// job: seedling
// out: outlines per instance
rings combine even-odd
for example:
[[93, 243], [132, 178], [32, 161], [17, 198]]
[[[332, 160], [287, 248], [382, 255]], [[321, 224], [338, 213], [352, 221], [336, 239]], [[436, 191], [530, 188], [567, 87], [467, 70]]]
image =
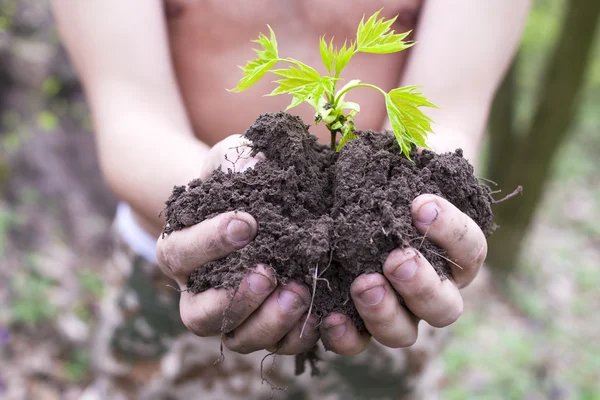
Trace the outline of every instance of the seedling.
[[[307, 101], [316, 111], [314, 123], [324, 122], [331, 133], [331, 148], [339, 150], [349, 141], [357, 137], [353, 118], [360, 112], [359, 104], [345, 100], [346, 93], [361, 86], [379, 91], [384, 96], [388, 116], [396, 139], [403, 154], [408, 158], [413, 144], [422, 147], [427, 147], [426, 138], [431, 129], [431, 120], [418, 107], [435, 107], [418, 90], [417, 86], [406, 86], [386, 92], [377, 86], [354, 79], [345, 84], [341, 89], [337, 90], [340, 74], [356, 53], [388, 54], [405, 50], [413, 46], [414, 42], [404, 40], [411, 32], [396, 34], [390, 28], [397, 18], [387, 20], [379, 17], [380, 9], [365, 22], [363, 17], [357, 29], [356, 39], [338, 48], [333, 46], [333, 39], [327, 42], [323, 35], [320, 40], [320, 54], [328, 75], [323, 76], [315, 69], [297, 60], [290, 58], [280, 58], [275, 34], [269, 25], [270, 37], [261, 33], [258, 39], [253, 41], [262, 47], [254, 50], [259, 57], [248, 62], [242, 69], [244, 74], [238, 85], [230, 91], [240, 92], [249, 88], [269, 71], [281, 78], [275, 81], [278, 85], [268, 96], [291, 94], [292, 100], [286, 111]], [[292, 64], [286, 69], [273, 69], [278, 62]], [[338, 132], [342, 136], [336, 146]]]

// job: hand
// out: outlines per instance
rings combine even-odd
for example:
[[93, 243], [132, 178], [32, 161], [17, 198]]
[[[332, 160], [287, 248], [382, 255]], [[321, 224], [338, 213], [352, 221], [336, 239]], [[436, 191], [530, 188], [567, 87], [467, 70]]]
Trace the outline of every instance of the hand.
[[[267, 265], [248, 265], [250, 272], [243, 280], [238, 290], [212, 289], [199, 293], [181, 292], [180, 311], [182, 321], [189, 330], [201, 337], [217, 336], [225, 332], [224, 345], [233, 351], [244, 354], [263, 349], [276, 350], [276, 345], [279, 354], [296, 354], [310, 349], [319, 340], [318, 319], [312, 315], [309, 319], [301, 339], [300, 333], [306, 318], [311, 296], [307, 287], [292, 282], [285, 285], [277, 285], [274, 273]], [[162, 271], [177, 282], [183, 291], [186, 287], [190, 274], [208, 262], [223, 258], [251, 242], [257, 234], [257, 223], [253, 217], [243, 212], [228, 212], [160, 238], [157, 244], [157, 258]], [[238, 171], [251, 167], [261, 158], [260, 154], [255, 158], [248, 158], [248, 148], [242, 148], [243, 142], [238, 135], [227, 138], [214, 146], [209, 153], [201, 178], [205, 178], [212, 170], [220, 165], [222, 169], [233, 168]]]
[[[451, 264], [452, 275], [450, 279], [442, 281], [425, 257], [415, 248], [397, 249], [390, 253], [383, 267], [384, 276], [376, 273], [360, 275], [351, 286], [352, 299], [370, 334], [380, 343], [391, 348], [408, 347], [416, 343], [418, 322], [421, 318], [434, 327], [444, 327], [456, 321], [463, 311], [463, 302], [459, 289], [469, 284], [476, 276], [487, 255], [487, 244], [484, 234], [474, 221], [446, 200], [437, 196], [426, 194], [416, 198], [412, 204], [413, 221], [419, 232], [447, 251], [449, 258], [458, 265]], [[321, 338], [330, 350], [343, 355], [357, 354], [365, 349], [370, 339], [369, 334], [359, 334], [353, 323], [344, 315], [336, 313], [325, 317], [321, 327]], [[400, 305], [395, 292], [402, 296], [410, 312]]]

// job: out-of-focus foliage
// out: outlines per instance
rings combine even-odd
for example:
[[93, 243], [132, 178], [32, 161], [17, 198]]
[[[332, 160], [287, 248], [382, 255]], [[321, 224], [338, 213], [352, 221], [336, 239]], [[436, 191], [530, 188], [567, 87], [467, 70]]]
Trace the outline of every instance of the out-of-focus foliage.
[[[9, 392], [43, 387], [44, 392], [29, 393], [29, 398], [66, 398], [67, 391], [76, 397], [89, 381], [89, 334], [95, 327], [97, 309], [103, 292], [102, 264], [106, 258], [114, 200], [102, 184], [96, 162], [89, 114], [76, 79], [58, 43], [46, 0], [0, 0], [0, 366], [0, 399]], [[553, 168], [552, 178], [532, 231], [526, 239], [524, 256], [506, 294], [500, 294], [479, 282], [466, 290], [465, 312], [453, 329], [453, 338], [443, 355], [446, 367], [443, 399], [560, 399], [593, 400], [600, 398], [600, 313], [600, 173], [600, 43], [598, 39], [570, 141], [563, 146]], [[535, 0], [522, 42], [518, 72], [517, 125], [526, 129], [540, 92], [540, 77], [558, 34], [568, 0]]]
[[[521, 261], [504, 294], [476, 286], [467, 292], [472, 301], [467, 301], [465, 313], [455, 326], [454, 339], [443, 355], [446, 366], [446, 387], [442, 399], [564, 399], [591, 400], [600, 398], [600, 383], [597, 377], [600, 370], [600, 317], [597, 311], [600, 306], [600, 195], [600, 108], [600, 32], [599, 30], [576, 117], [567, 141], [561, 148], [553, 164], [552, 175], [532, 230], [527, 236]], [[521, 46], [517, 74], [517, 130], [525, 132], [539, 96], [542, 74], [560, 29], [560, 25], [569, 0], [536, 0], [527, 24]]]

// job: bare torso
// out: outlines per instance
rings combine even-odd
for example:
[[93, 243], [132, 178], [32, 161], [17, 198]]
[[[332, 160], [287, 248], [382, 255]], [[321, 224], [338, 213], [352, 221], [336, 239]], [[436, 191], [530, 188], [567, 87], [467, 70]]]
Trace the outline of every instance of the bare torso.
[[[289, 104], [290, 96], [262, 97], [274, 87], [269, 75], [245, 93], [231, 93], [224, 89], [234, 87], [242, 76], [238, 67], [254, 57], [252, 40], [261, 32], [267, 32], [266, 24], [270, 24], [277, 35], [280, 54], [284, 57], [296, 58], [316, 68], [324, 74], [318, 46], [319, 35], [335, 36], [334, 43], [355, 38], [355, 30], [363, 14], [369, 15], [384, 6], [382, 15], [388, 18], [400, 14], [393, 29], [398, 32], [414, 29], [423, 0], [360, 0], [354, 1], [288, 0], [225, 1], [221, 0], [165, 0], [172, 57], [181, 92], [196, 136], [210, 146], [229, 135], [243, 132], [260, 113], [283, 110]], [[362, 80], [388, 90], [398, 86], [408, 52], [389, 55], [358, 54], [343, 73], [342, 78]], [[355, 120], [359, 129], [381, 129], [385, 115], [385, 107], [382, 96], [376, 91], [360, 87], [347, 99], [360, 102], [362, 110]], [[314, 112], [307, 104], [292, 110], [306, 122], [312, 121]], [[325, 144], [329, 137], [323, 126], [310, 128]]]

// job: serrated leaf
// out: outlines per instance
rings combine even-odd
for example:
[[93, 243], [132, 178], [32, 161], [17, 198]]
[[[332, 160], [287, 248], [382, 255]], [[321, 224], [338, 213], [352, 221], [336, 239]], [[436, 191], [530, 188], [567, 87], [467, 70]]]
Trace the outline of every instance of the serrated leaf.
[[324, 64], [327, 69], [330, 73], [334, 65], [336, 53], [334, 49], [333, 42], [333, 37], [328, 45], [325, 41], [324, 36], [320, 37], [320, 52], [322, 60]]
[[431, 132], [431, 126], [432, 120], [419, 109], [419, 107], [437, 107], [431, 103], [419, 92], [414, 91], [418, 88], [414, 86], [407, 86], [409, 87], [398, 88], [391, 91], [385, 96], [385, 101], [389, 119], [395, 136], [403, 154], [408, 158], [411, 150], [412, 144], [422, 147], [427, 147], [426, 140], [428, 133]]
[[412, 46], [414, 42], [405, 42], [404, 40], [410, 33], [410, 31], [405, 33], [397, 34], [391, 28], [397, 17], [387, 20], [384, 18], [378, 19], [381, 9], [380, 9], [365, 22], [363, 17], [357, 30], [357, 39], [356, 41], [357, 51], [361, 52], [383, 54], [392, 53], [404, 50]]
[[319, 99], [326, 93], [330, 94], [333, 90], [333, 83], [336, 79], [328, 76], [321, 76], [316, 70], [309, 66], [296, 60], [287, 59], [295, 65], [286, 69], [272, 70], [273, 73], [283, 78], [275, 81], [279, 85], [268, 95], [271, 96], [288, 93], [293, 95], [293, 100], [286, 110], [297, 106], [303, 102], [309, 102], [317, 110]]
[[343, 146], [351, 140], [358, 138], [352, 130], [348, 129], [342, 136], [336, 148], [336, 151], [340, 151]]
[[335, 60], [335, 66], [336, 76], [339, 76], [344, 67], [348, 64], [350, 60], [356, 51], [356, 45], [352, 41], [348, 47], [345, 41], [343, 45], [336, 53]]
[[302, 91], [304, 91], [308, 86], [316, 84], [321, 78], [317, 71], [309, 67], [305, 69], [306, 68], [288, 67], [290, 68], [273, 70], [273, 73], [283, 78], [275, 81], [278, 85], [269, 95], [270, 96], [287, 93], [292, 93]]
[[253, 49], [257, 54], [258, 58], [248, 61], [244, 67], [241, 67], [244, 75], [236, 87], [229, 91], [240, 92], [249, 88], [267, 73], [279, 60], [276, 37], [273, 31], [269, 25], [267, 25], [270, 32], [270, 36], [268, 39], [265, 35], [261, 33], [258, 39], [252, 42], [257, 43], [262, 47], [259, 49]]

